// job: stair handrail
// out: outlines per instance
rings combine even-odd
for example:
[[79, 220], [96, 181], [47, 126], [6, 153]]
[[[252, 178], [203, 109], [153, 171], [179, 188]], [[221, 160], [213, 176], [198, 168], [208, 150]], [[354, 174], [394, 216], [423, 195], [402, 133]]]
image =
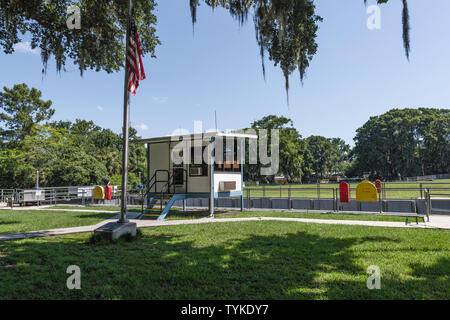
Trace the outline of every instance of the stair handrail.
[[154, 174], [147, 183], [146, 187], [146, 191], [145, 195], [146, 195], [151, 192], [151, 190], [154, 186], [155, 188], [155, 194], [156, 192], [156, 184], [160, 182], [164, 182], [169, 181], [167, 180], [157, 180], [157, 174], [160, 172], [166, 172], [168, 177], [168, 180], [170, 177], [170, 175], [169, 170], [159, 169], [157, 170], [156, 170]]

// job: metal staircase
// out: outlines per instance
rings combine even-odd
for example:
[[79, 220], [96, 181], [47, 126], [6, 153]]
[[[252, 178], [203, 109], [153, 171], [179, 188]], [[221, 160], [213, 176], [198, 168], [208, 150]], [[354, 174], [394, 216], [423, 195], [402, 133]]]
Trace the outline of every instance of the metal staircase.
[[[175, 195], [168, 193], [162, 193], [158, 194], [153, 195], [151, 199], [150, 203], [147, 208], [144, 209], [141, 215], [141, 217], [154, 217], [158, 220], [160, 220], [164, 219], [173, 204], [173, 203], [169, 206], [168, 204], [170, 203], [172, 198]], [[165, 215], [162, 217], [160, 216]]]
[[[147, 208], [143, 209], [139, 218], [140, 220], [144, 217], [152, 217], [158, 220], [164, 220], [176, 200], [184, 199], [183, 195], [179, 194], [177, 195], [174, 191], [175, 187], [173, 183], [173, 174], [170, 174], [169, 170], [156, 170], [153, 176], [148, 181], [145, 187], [144, 192], [144, 197], [148, 199]], [[167, 174], [167, 179], [160, 180], [156, 177], [162, 172]], [[158, 192], [158, 183], [164, 183], [163, 187]]]

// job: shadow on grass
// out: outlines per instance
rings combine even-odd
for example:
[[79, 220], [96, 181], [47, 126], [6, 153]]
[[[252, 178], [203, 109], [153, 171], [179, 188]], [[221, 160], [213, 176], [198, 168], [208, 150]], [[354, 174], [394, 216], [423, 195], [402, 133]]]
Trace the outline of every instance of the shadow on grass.
[[23, 222], [17, 221], [0, 221], [0, 225], [7, 225], [16, 224], [20, 224]]
[[[168, 219], [198, 219], [203, 218], [211, 216], [210, 215], [209, 211], [205, 210], [189, 211], [175, 210], [171, 210], [167, 216]], [[216, 217], [228, 215], [232, 214], [225, 210], [215, 210], [215, 215]]]
[[[448, 259], [442, 259], [436, 264], [421, 270], [422, 265], [412, 265], [413, 273], [420, 277], [426, 276], [428, 280], [399, 280], [395, 275], [382, 277], [383, 290], [368, 290], [366, 286], [367, 274], [366, 269], [370, 264], [362, 266], [356, 262], [357, 257], [351, 247], [376, 245], [380, 243], [391, 243], [396, 241], [384, 236], [328, 237], [302, 231], [291, 233], [264, 235], [238, 232], [237, 237], [221, 238], [218, 234], [216, 242], [203, 239], [215, 231], [210, 228], [199, 227], [195, 229], [196, 238], [192, 239], [192, 234], [178, 231], [144, 235], [135, 242], [116, 245], [88, 245], [85, 238], [77, 237], [39, 239], [35, 241], [0, 243], [0, 299], [86, 299], [265, 299], [393, 299], [448, 298], [448, 286], [442, 276], [449, 263]], [[75, 264], [81, 268], [82, 290], [67, 290], [66, 285], [66, 267]], [[227, 226], [222, 232], [230, 232], [231, 228]]]
[[91, 219], [104, 219], [104, 220], [112, 218], [116, 216], [117, 216], [117, 214], [111, 213], [90, 213], [86, 214], [82, 214], [75, 216], [75, 218], [84, 219], [88, 218]]

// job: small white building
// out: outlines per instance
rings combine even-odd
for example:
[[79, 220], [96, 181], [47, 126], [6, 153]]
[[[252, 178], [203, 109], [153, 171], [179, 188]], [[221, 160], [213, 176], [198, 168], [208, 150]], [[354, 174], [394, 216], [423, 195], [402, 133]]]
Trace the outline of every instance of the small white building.
[[164, 219], [175, 201], [191, 198], [210, 198], [210, 214], [214, 216], [214, 198], [223, 197], [241, 197], [241, 210], [243, 210], [243, 168], [245, 157], [245, 139], [257, 139], [256, 135], [236, 133], [208, 132], [207, 133], [175, 136], [169, 136], [129, 141], [133, 143], [141, 143], [147, 145], [147, 174], [149, 178], [145, 187], [145, 191], [147, 198], [147, 209], [151, 210], [155, 202], [164, 200], [169, 201], [157, 219]]

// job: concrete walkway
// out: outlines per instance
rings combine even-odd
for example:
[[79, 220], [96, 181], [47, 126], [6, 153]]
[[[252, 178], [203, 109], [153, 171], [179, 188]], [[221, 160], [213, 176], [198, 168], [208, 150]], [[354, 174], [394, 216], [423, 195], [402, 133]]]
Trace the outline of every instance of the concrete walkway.
[[12, 240], [16, 240], [30, 238], [41, 237], [54, 236], [71, 234], [91, 232], [110, 221], [104, 221], [98, 224], [90, 226], [86, 226], [67, 228], [63, 228], [46, 230], [26, 232], [0, 235], [0, 241]]
[[416, 224], [415, 222], [406, 224], [404, 222], [384, 221], [371, 221], [349, 220], [314, 219], [300, 218], [267, 217], [250, 217], [246, 218], [222, 218], [216, 219], [208, 218], [204, 218], [192, 220], [166, 220], [162, 221], [152, 220], [130, 220], [136, 222], [138, 227], [146, 227], [167, 226], [185, 224], [217, 223], [222, 222], [258, 221], [284, 221], [310, 223], [327, 224], [342, 225], [354, 225], [378, 227], [412, 228], [443, 229], [450, 229], [450, 217], [445, 217], [441, 220], [435, 220], [430, 218], [430, 222]]
[[[314, 219], [292, 218], [270, 217], [227, 218], [218, 219], [210, 218], [205, 218], [189, 220], [165, 220], [161, 221], [155, 220], [140, 220], [130, 219], [131, 222], [135, 222], [139, 228], [179, 225], [230, 222], [253, 221], [283, 221], [309, 223], [341, 225], [352, 225], [378, 227], [409, 228], [436, 229], [443, 229], [450, 230], [450, 216], [430, 216], [430, 222], [416, 224], [412, 223], [406, 224], [402, 222], [382, 221], [369, 221], [347, 220]], [[11, 240], [15, 240], [28, 238], [52, 236], [91, 232], [112, 220], [108, 219], [96, 225], [79, 227], [47, 230], [28, 232], [0, 235], [0, 241]]]

